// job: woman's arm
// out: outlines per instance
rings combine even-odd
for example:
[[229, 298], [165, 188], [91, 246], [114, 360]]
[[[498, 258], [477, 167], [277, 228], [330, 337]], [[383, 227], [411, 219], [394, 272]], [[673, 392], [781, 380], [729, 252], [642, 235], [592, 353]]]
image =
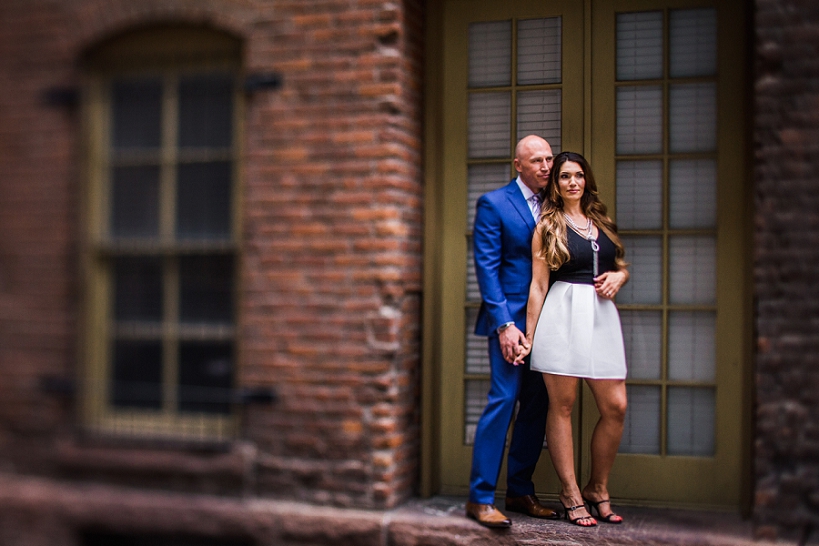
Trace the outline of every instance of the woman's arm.
[[531, 351], [532, 344], [545, 297], [548, 291], [550, 270], [543, 259], [538, 257], [542, 247], [542, 238], [540, 230], [536, 229], [533, 236], [532, 245], [532, 281], [530, 285], [526, 319], [526, 342], [521, 346], [522, 350], [518, 355], [515, 362], [520, 364]]
[[594, 278], [594, 285], [597, 295], [600, 297], [613, 300], [623, 285], [627, 283], [630, 277], [628, 270], [625, 267], [615, 264], [616, 270], [605, 272]]
[[594, 284], [596, 292], [600, 297], [613, 300], [620, 289], [628, 280], [629, 276], [628, 270], [623, 268], [613, 271], [608, 271], [603, 273], [594, 279]]

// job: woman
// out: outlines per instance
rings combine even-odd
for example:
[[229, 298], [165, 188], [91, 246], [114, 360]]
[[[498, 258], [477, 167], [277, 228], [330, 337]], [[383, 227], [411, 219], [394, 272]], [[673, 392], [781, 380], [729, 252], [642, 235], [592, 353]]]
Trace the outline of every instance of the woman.
[[[606, 207], [599, 199], [596, 185], [589, 164], [579, 153], [563, 152], [556, 156], [545, 193], [546, 201], [533, 237], [533, 278], [528, 299], [526, 343], [516, 361], [520, 362], [531, 351], [531, 369], [542, 372], [550, 400], [546, 429], [549, 452], [561, 483], [560, 500], [565, 510], [565, 518], [574, 524], [586, 527], [598, 525], [589, 512], [596, 511], [598, 518], [607, 523], [622, 523], [622, 518], [612, 512], [607, 487], [608, 479], [621, 439], [626, 408], [626, 367], [624, 346], [618, 312], [612, 300], [628, 278], [623, 247], [616, 233], [616, 225], [606, 216]], [[591, 439], [591, 475], [588, 484], [580, 491], [575, 477], [571, 417], [580, 377], [586, 380], [594, 396], [600, 415]]]

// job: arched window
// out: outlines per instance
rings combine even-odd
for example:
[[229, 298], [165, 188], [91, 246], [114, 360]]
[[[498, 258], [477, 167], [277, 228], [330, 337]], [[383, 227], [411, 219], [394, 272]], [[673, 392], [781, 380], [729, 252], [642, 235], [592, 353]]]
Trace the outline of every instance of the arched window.
[[189, 439], [229, 439], [235, 432], [231, 401], [237, 357], [236, 330], [236, 285], [239, 244], [238, 213], [240, 90], [239, 86], [240, 42], [223, 33], [201, 27], [167, 27], [132, 30], [97, 46], [85, 56], [84, 117], [86, 124], [86, 206], [83, 260], [85, 277], [83, 416], [86, 427], [101, 433]]

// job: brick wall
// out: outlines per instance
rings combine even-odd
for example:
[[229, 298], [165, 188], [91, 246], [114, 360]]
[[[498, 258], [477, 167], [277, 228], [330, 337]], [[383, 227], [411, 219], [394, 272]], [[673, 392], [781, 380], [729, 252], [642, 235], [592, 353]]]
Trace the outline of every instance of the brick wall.
[[757, 393], [755, 462], [756, 474], [755, 517], [759, 536], [771, 537], [798, 534], [812, 521], [819, 534], [819, 305], [816, 283], [819, 260], [819, 55], [819, 4], [810, 0], [756, 0], [755, 165], [755, 276], [757, 341], [756, 374]]
[[39, 377], [49, 374], [64, 375], [75, 369], [77, 306], [76, 254], [78, 229], [77, 120], [68, 109], [46, 105], [41, 93], [49, 87], [62, 85], [71, 80], [72, 61], [59, 30], [63, 23], [55, 9], [28, 9], [25, 1], [0, 2], [0, 181], [0, 455], [0, 469], [13, 468], [8, 453], [20, 450], [26, 456], [16, 458], [17, 466], [46, 455], [48, 449], [42, 440], [66, 423], [65, 407], [55, 398], [43, 395], [38, 386]]
[[[0, 3], [0, 332], [0, 469], [48, 474], [93, 461], [107, 467], [107, 476], [158, 472], [164, 463], [169, 485], [180, 486], [179, 475], [226, 474], [239, 481], [245, 492], [340, 505], [388, 508], [412, 494], [417, 476], [420, 336], [421, 141], [422, 0], [71, 0], [6, 0]], [[41, 94], [48, 88], [79, 85], [78, 57], [97, 42], [136, 25], [169, 22], [204, 23], [242, 38], [247, 72], [280, 72], [283, 88], [249, 95], [245, 107], [242, 199], [243, 247], [240, 286], [239, 385], [275, 387], [280, 397], [274, 406], [252, 406], [244, 417], [243, 438], [228, 454], [219, 455], [154, 448], [85, 447], [75, 442], [73, 404], [38, 388], [42, 375], [76, 377], [81, 282], [77, 258], [80, 228], [80, 118], [70, 105], [46, 105]], [[220, 490], [219, 478], [207, 486]]]
[[260, 487], [311, 500], [341, 504], [391, 505], [407, 495], [415, 480], [418, 440], [418, 406], [420, 250], [421, 231], [419, 48], [421, 13], [410, 5], [364, 1], [280, 2], [267, 19], [255, 27], [247, 56], [250, 68], [281, 70], [285, 86], [275, 96], [252, 98], [249, 105], [247, 151], [245, 218], [246, 259], [244, 317], [245, 382], [280, 385], [281, 401], [274, 411], [259, 411], [252, 414], [250, 435], [265, 454], [258, 469]]

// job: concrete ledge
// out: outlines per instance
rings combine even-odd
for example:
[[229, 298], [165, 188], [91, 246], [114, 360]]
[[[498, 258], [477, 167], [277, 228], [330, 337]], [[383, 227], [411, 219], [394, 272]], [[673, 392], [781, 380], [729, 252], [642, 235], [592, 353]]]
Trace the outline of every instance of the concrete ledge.
[[[235, 498], [122, 488], [114, 486], [64, 482], [42, 478], [0, 474], [0, 544], [7, 546], [80, 546], [81, 532], [90, 530], [122, 534], [186, 535], [243, 539], [259, 546], [322, 545], [392, 546], [572, 544], [577, 545], [594, 544], [621, 545], [653, 544], [726, 546], [731, 545], [769, 545], [774, 543], [753, 540], [751, 524], [734, 514], [617, 507], [627, 522], [622, 525], [601, 525], [592, 529], [583, 529], [564, 522], [543, 521], [512, 513], [513, 528], [502, 531], [487, 530], [463, 516], [464, 499], [452, 497], [413, 500], [394, 510], [378, 511], [343, 509], [286, 501], [252, 498]], [[811, 544], [818, 544], [819, 537], [812, 537]]]

